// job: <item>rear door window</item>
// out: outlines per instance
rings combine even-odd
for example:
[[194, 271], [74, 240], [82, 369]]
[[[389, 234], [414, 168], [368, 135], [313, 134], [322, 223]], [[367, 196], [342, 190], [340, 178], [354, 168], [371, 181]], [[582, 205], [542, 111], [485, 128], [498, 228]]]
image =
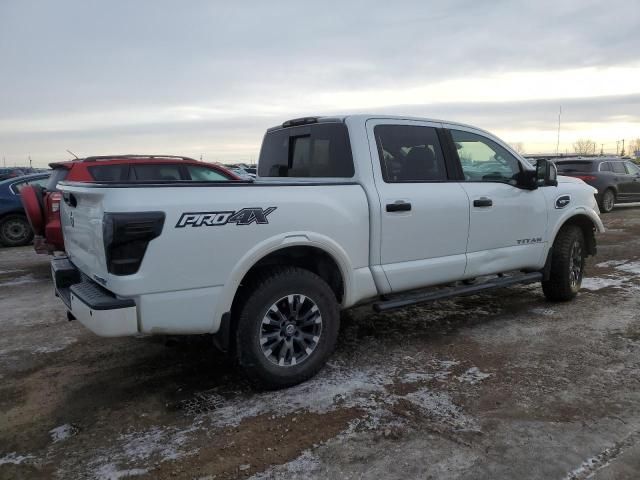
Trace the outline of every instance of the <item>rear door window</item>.
[[374, 128], [374, 132], [384, 181], [388, 183], [443, 181], [447, 179], [447, 173], [444, 158], [436, 130], [432, 127], [409, 125], [379, 125]]
[[283, 128], [268, 132], [265, 136], [260, 154], [258, 165], [259, 176], [266, 177], [297, 177], [318, 178], [353, 177], [354, 173], [353, 159], [346, 126], [341, 123], [319, 123], [317, 124]]
[[602, 172], [612, 172], [612, 168], [609, 162], [602, 162], [600, 165], [599, 170]]
[[44, 187], [48, 181], [47, 177], [42, 178], [32, 179], [15, 183], [11, 186], [14, 193], [19, 194], [21, 190], [25, 187], [29, 185], [38, 185]]
[[196, 181], [228, 181], [229, 179], [221, 173], [213, 169], [202, 166], [194, 165], [188, 165], [187, 170], [191, 180]]
[[131, 165], [131, 174], [130, 178], [134, 180], [147, 181], [173, 181], [182, 179], [181, 169], [181, 165], [149, 164], [143, 165]]
[[619, 174], [626, 174], [627, 172], [626, 170], [623, 162], [611, 162], [612, 168], [614, 173]]

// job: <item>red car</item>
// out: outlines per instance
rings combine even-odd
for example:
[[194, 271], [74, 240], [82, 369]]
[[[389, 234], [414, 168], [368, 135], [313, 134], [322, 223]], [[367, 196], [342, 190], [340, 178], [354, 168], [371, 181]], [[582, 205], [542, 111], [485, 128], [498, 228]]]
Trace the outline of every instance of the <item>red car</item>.
[[143, 181], [156, 182], [181, 180], [202, 182], [217, 181], [237, 181], [242, 179], [222, 166], [202, 162], [186, 157], [163, 155], [115, 155], [113, 156], [99, 156], [49, 164], [53, 170], [45, 189], [35, 186], [25, 187], [21, 192], [21, 198], [30, 223], [34, 231], [34, 246], [37, 253], [50, 253], [57, 251], [64, 251], [64, 246], [59, 213], [62, 196], [56, 185], [61, 181], [88, 182], [112, 182]]

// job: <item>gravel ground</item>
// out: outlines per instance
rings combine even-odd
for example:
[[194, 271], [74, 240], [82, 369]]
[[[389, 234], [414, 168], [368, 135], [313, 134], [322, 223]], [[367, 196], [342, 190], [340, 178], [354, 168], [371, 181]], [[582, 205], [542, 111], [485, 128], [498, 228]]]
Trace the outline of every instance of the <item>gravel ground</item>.
[[302, 478], [617, 479], [640, 478], [640, 207], [622, 207], [603, 217], [609, 232], [599, 236], [599, 255], [589, 262], [583, 291], [574, 302], [559, 304], [546, 303], [537, 284], [376, 315], [364, 307], [343, 313], [340, 343], [328, 366], [314, 380], [284, 391], [263, 393], [252, 390], [205, 336], [178, 338], [155, 337], [112, 339], [97, 338], [76, 322], [68, 322], [62, 306], [53, 296], [47, 259], [28, 248], [0, 249], [0, 478], [232, 478], [279, 479]]

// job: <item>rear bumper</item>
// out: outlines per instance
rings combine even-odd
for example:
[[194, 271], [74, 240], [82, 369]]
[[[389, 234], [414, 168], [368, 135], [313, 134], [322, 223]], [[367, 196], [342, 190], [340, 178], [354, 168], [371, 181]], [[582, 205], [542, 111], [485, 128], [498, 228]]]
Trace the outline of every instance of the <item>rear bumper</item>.
[[51, 268], [56, 294], [63, 302], [70, 313], [86, 327], [97, 335], [107, 337], [130, 336], [138, 333], [137, 308], [135, 300], [118, 298], [112, 293], [102, 287], [81, 273], [67, 257], [58, 257], [51, 260]]

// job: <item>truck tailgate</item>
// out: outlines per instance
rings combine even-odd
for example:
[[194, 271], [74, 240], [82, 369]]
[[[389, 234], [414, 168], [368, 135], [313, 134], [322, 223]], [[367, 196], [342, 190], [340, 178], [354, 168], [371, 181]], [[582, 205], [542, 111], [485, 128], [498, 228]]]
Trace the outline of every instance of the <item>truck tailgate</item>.
[[61, 207], [61, 221], [66, 251], [72, 262], [82, 271], [94, 280], [103, 283], [107, 273], [103, 240], [103, 208], [102, 201], [105, 190], [79, 187], [61, 186], [64, 201]]

